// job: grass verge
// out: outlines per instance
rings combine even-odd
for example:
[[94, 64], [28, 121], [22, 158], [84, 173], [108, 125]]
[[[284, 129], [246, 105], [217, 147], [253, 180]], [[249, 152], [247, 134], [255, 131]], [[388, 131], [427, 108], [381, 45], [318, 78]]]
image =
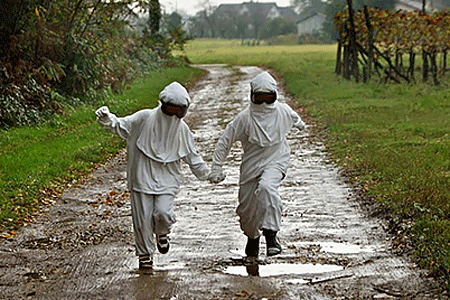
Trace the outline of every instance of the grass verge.
[[143, 108], [151, 108], [157, 105], [160, 91], [168, 84], [173, 81], [178, 81], [186, 86], [195, 81], [204, 73], [200, 70], [186, 67], [167, 69], [153, 72], [147, 77], [137, 81], [121, 95], [110, 95], [100, 103], [68, 109], [67, 115], [58, 117], [41, 126], [32, 128], [26, 127], [16, 128], [0, 132], [0, 220], [2, 237], [8, 237], [14, 234], [16, 228], [32, 216], [42, 205], [50, 202], [57, 197], [61, 187], [69, 182], [74, 182], [94, 168], [99, 163], [103, 162], [124, 146], [124, 141], [102, 129], [95, 121], [95, 109], [101, 105], [108, 105], [111, 111], [120, 116], [126, 115]]
[[257, 65], [272, 68], [282, 79], [286, 88], [314, 119], [318, 121], [326, 132], [326, 142], [330, 153], [338, 164], [345, 169], [350, 180], [357, 184], [368, 201], [377, 205], [379, 212], [383, 212], [391, 222], [391, 227], [397, 236], [394, 246], [397, 251], [411, 250], [422, 267], [426, 267], [438, 278], [442, 279], [446, 289], [450, 287], [450, 121], [450, 96], [447, 85], [433, 86], [419, 83], [414, 85], [377, 83], [357, 84], [334, 75], [336, 45], [272, 46], [241, 46], [238, 42], [217, 40], [195, 40], [187, 45], [185, 53], [193, 63], [222, 63], [234, 65]]

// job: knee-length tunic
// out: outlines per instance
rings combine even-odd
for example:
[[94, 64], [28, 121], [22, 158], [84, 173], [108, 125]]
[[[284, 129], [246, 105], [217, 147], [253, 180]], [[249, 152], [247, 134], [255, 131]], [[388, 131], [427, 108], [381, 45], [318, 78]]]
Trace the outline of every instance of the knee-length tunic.
[[[240, 141], [244, 151], [240, 168], [240, 177], [239, 206], [236, 211], [240, 217], [241, 227], [246, 235], [253, 238], [259, 235], [258, 230], [262, 227], [273, 230], [278, 231], [281, 217], [281, 202], [277, 191], [279, 184], [286, 173], [289, 165], [290, 149], [286, 136], [287, 132], [294, 126], [302, 129], [305, 125], [297, 113], [287, 104], [276, 101], [272, 104], [262, 104], [258, 105], [251, 103], [250, 107], [241, 112], [227, 127], [217, 143], [213, 158], [213, 167], [222, 166], [234, 142]], [[267, 178], [279, 178], [276, 180], [265, 180], [264, 192], [261, 191], [260, 179], [264, 172], [268, 172]], [[278, 171], [280, 176], [276, 175]]]

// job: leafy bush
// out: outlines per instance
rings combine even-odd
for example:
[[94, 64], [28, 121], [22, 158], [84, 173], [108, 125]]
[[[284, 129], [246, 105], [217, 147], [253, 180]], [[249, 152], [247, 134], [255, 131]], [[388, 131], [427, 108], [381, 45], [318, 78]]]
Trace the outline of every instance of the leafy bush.
[[[181, 48], [186, 40], [184, 31], [180, 28], [174, 29], [164, 35], [157, 25], [161, 16], [158, 1], [91, 1], [85, 0], [73, 1], [5, 0], [0, 12], [8, 16], [0, 20], [0, 128], [29, 124], [36, 124], [48, 118], [56, 112], [62, 112], [66, 104], [75, 105], [82, 102], [95, 103], [98, 92], [107, 89], [119, 93], [123, 91], [124, 86], [139, 76], [153, 70], [168, 66], [179, 65], [180, 61], [172, 62], [171, 48]], [[150, 19], [145, 21], [139, 30], [135, 29], [134, 23], [139, 22], [146, 13], [150, 13]]]
[[34, 79], [30, 79], [26, 84], [22, 85], [9, 84], [5, 86], [0, 86], [0, 127], [9, 127], [23, 125], [37, 124], [48, 119], [55, 111], [61, 111], [62, 107], [56, 100], [58, 98], [56, 94], [51, 92], [48, 87], [38, 84]]

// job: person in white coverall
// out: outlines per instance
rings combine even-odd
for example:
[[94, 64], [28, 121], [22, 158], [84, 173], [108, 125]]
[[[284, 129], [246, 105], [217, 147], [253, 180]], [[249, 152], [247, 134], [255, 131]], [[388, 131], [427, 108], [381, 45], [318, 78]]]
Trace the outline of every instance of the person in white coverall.
[[186, 162], [195, 176], [202, 181], [208, 178], [209, 168], [197, 151], [194, 142], [194, 138], [188, 126], [182, 119], [185, 115], [191, 101], [187, 91], [180, 83], [173, 82], [160, 93], [160, 105], [153, 109], [145, 109], [123, 118], [119, 118], [112, 114], [106, 106], [99, 108], [96, 112], [98, 122], [105, 128], [127, 140], [127, 173], [128, 185], [131, 192], [131, 206], [136, 248], [136, 253], [139, 257], [139, 268], [144, 269], [152, 267], [155, 248], [153, 235], [155, 234], [157, 246], [160, 253], [167, 253], [169, 249], [169, 241], [168, 236], [172, 226], [176, 221], [173, 206], [174, 199], [180, 188], [181, 174], [180, 164], [181, 160]]
[[249, 107], [237, 115], [235, 119], [229, 123], [217, 143], [213, 157], [213, 161], [209, 181], [216, 183], [223, 181], [225, 177], [222, 166], [234, 141], [240, 141], [244, 151], [240, 168], [239, 193], [239, 204], [236, 211], [240, 219], [240, 226], [247, 238], [245, 252], [248, 257], [258, 257], [261, 231], [265, 237], [267, 247], [266, 252], [267, 256], [278, 255], [282, 250], [276, 236], [280, 229], [282, 205], [278, 189], [287, 171], [290, 155], [290, 149], [286, 136], [289, 130], [293, 127], [303, 129], [305, 124], [300, 117], [289, 105], [277, 101], [277, 81], [266, 71], [256, 76], [251, 82], [251, 102]]

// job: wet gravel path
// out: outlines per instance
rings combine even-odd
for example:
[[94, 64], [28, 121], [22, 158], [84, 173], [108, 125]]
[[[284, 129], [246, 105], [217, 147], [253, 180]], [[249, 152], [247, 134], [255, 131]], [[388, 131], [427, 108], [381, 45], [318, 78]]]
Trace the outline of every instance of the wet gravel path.
[[[393, 255], [390, 250], [390, 237], [384, 232], [382, 221], [367, 218], [360, 208], [351, 188], [343, 182], [338, 170], [328, 158], [321, 143], [312, 137], [309, 129], [301, 132], [294, 129], [288, 134], [292, 152], [289, 172], [280, 189], [284, 207], [282, 228], [279, 235], [284, 251], [280, 256], [268, 258], [264, 256], [265, 244], [261, 248], [261, 261], [257, 264], [247, 264], [242, 260], [246, 239], [240, 230], [236, 214], [239, 167], [241, 152], [238, 144], [232, 149], [225, 166], [226, 180], [218, 185], [198, 181], [184, 165], [185, 178], [175, 208], [178, 220], [171, 235], [171, 248], [168, 254], [155, 256], [154, 271], [140, 272], [134, 252], [129, 198], [125, 177], [125, 153], [123, 152], [76, 186], [70, 188], [38, 217], [34, 223], [23, 228], [14, 239], [2, 242], [0, 249], [0, 286], [2, 299], [333, 299], [438, 299], [429, 292], [431, 281], [405, 257]], [[202, 67], [209, 71], [209, 75], [192, 89], [193, 104], [186, 120], [194, 132], [199, 150], [206, 160], [210, 161], [215, 144], [226, 124], [248, 104], [249, 81], [262, 70], [255, 67], [230, 68], [216, 65]]]

